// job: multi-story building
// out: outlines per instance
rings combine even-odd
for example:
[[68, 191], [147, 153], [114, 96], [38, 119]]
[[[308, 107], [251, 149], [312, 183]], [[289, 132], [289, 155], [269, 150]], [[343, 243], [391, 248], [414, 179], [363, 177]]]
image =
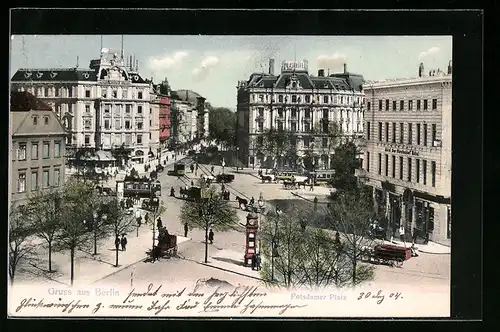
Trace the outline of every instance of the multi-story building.
[[162, 146], [166, 145], [171, 135], [171, 113], [170, 92], [170, 88], [166, 79], [163, 82], [155, 86], [154, 98], [152, 98], [152, 107], [158, 107], [158, 116], [159, 120], [158, 124], [158, 137], [160, 145]]
[[177, 143], [185, 143], [191, 141], [203, 139], [209, 136], [209, 113], [205, 103], [206, 99], [195, 92], [190, 90], [179, 90], [175, 91], [172, 91], [171, 112], [172, 136]]
[[[306, 153], [311, 153], [318, 168], [330, 168], [335, 145], [332, 140], [339, 140], [328, 135], [332, 123], [337, 123], [341, 136], [354, 138], [354, 142], [363, 136], [363, 101], [364, 97], [363, 86], [364, 78], [360, 75], [349, 73], [345, 64], [344, 72], [325, 76], [325, 69], [320, 69], [317, 76], [309, 75], [307, 61], [283, 61], [281, 68], [281, 74], [274, 75], [274, 60], [270, 59], [269, 73], [253, 73], [247, 81], [240, 81], [237, 86], [238, 102], [237, 106], [238, 140], [239, 157], [244, 164], [257, 167], [290, 166], [294, 164], [303, 164]], [[291, 157], [275, 156], [264, 148], [265, 133], [270, 129], [284, 130], [292, 133], [291, 145], [296, 152]]]
[[11, 92], [10, 117], [10, 125], [11, 145], [10, 156], [11, 202], [16, 205], [25, 203], [30, 194], [40, 190], [58, 187], [65, 182], [65, 138], [67, 133], [51, 107], [28, 92]]
[[32, 93], [52, 107], [67, 129], [70, 134], [67, 139], [67, 146], [76, 148], [89, 147], [105, 150], [109, 150], [123, 145], [131, 150], [134, 156], [145, 156], [151, 146], [158, 143], [150, 140], [150, 83], [139, 75], [137, 61], [133, 61], [132, 57], [126, 62], [123, 56], [116, 53], [102, 52], [100, 59], [90, 61], [90, 69], [69, 68], [63, 69], [19, 69], [13, 76], [11, 80], [11, 91], [27, 91]]
[[382, 81], [365, 84], [366, 105], [365, 118], [365, 133], [366, 145], [363, 168], [357, 172], [367, 185], [373, 188], [374, 201], [379, 213], [386, 216], [392, 226], [397, 229], [403, 224], [407, 238], [415, 231], [417, 236], [435, 241], [446, 242], [451, 238], [451, 186], [452, 80], [450, 63], [447, 74], [439, 70], [430, 72], [430, 76], [424, 76], [422, 64], [419, 69], [419, 77], [408, 79]]

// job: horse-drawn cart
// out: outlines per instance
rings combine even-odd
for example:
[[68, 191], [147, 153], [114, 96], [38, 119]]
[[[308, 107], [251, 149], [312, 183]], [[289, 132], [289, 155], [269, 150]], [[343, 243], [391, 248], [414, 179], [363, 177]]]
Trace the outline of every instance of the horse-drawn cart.
[[403, 247], [394, 245], [384, 244], [379, 244], [372, 248], [364, 248], [363, 253], [363, 260], [371, 263], [378, 264], [383, 264], [392, 266], [401, 267], [404, 261], [410, 259], [412, 256], [410, 247]]
[[177, 255], [178, 246], [177, 243], [177, 235], [170, 235], [165, 227], [159, 228], [158, 243], [154, 248], [153, 253], [152, 251], [153, 260], [157, 260], [160, 257], [165, 257], [169, 258], [173, 256]]

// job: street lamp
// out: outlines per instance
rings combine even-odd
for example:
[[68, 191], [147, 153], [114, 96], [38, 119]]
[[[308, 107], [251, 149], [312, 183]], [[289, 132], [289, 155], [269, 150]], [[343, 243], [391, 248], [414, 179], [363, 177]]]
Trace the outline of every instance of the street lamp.
[[237, 172], [239, 168], [238, 167], [239, 157], [239, 153], [240, 147], [236, 147], [236, 170]]
[[205, 253], [204, 262], [208, 264], [208, 239], [209, 225], [210, 227], [209, 221], [209, 217], [212, 212], [212, 207], [210, 206], [213, 201], [213, 193], [211, 193], [209, 198], [202, 198], [200, 201], [201, 206], [200, 207], [199, 214], [200, 218], [205, 221]]
[[275, 227], [274, 232], [272, 238], [272, 242], [271, 265], [271, 281], [274, 281], [274, 257], [279, 257], [277, 250], [277, 239], [276, 241], [277, 234], [278, 222], [279, 218], [282, 213], [282, 212], [277, 206], [276, 211], [277, 218], [275, 218]]
[[[263, 196], [261, 191], [258, 201], [259, 211], [259, 229], [261, 226], [261, 218], [263, 211], [263, 210], [265, 203], [263, 199]], [[261, 242], [259, 237], [259, 244], [258, 249], [260, 254]]]

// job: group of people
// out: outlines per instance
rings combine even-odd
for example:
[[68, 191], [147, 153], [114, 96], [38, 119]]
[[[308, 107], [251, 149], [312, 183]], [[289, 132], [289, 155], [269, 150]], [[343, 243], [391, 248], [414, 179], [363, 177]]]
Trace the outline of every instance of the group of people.
[[127, 242], [128, 242], [126, 237], [125, 234], [122, 234], [122, 238], [119, 237], [119, 235], [116, 235], [115, 242], [115, 247], [117, 251], [120, 250], [120, 246], [121, 244], [121, 249], [122, 251], [126, 251]]

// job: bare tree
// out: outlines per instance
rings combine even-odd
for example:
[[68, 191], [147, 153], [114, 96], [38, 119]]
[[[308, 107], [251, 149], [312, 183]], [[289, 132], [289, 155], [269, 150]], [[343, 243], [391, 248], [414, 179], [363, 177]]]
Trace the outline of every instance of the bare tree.
[[37, 236], [45, 241], [48, 246], [48, 272], [53, 272], [52, 267], [52, 261], [53, 245], [56, 239], [58, 230], [60, 229], [61, 219], [61, 202], [62, 192], [55, 190], [43, 192], [39, 191], [29, 198], [27, 206], [29, 210], [29, 217], [31, 220], [33, 228], [35, 231]]
[[264, 143], [265, 149], [268, 153], [267, 157], [271, 157], [274, 162], [279, 163], [285, 155], [290, 149], [290, 140], [292, 135], [288, 130], [272, 128], [266, 130], [263, 135], [264, 139]]
[[16, 207], [11, 207], [9, 218], [9, 277], [11, 285], [14, 283], [15, 274], [19, 263], [25, 256], [27, 254], [32, 251], [33, 247], [28, 241], [28, 237], [30, 236], [31, 226], [29, 222], [29, 210], [22, 206], [18, 206]]
[[106, 212], [110, 209], [108, 205], [115, 199], [107, 196], [97, 195], [95, 191], [94, 191], [88, 195], [88, 203], [90, 206], [91, 212], [86, 222], [87, 227], [92, 231], [93, 245], [93, 255], [98, 255], [98, 245], [101, 240], [107, 239], [110, 234], [109, 226], [109, 220]]
[[64, 186], [61, 208], [61, 215], [60, 232], [58, 232], [57, 241], [58, 248], [61, 250], [70, 250], [70, 262], [71, 266], [70, 273], [71, 285], [73, 285], [75, 276], [74, 269], [75, 253], [77, 249], [88, 247], [90, 241], [92, 237], [92, 233], [90, 232], [86, 223], [92, 213], [92, 200], [95, 193], [91, 185], [83, 182], [69, 181]]
[[327, 211], [326, 217], [332, 229], [342, 233], [341, 239], [344, 250], [352, 265], [352, 284], [355, 285], [373, 276], [373, 270], [371, 266], [357, 266], [363, 254], [363, 247], [372, 245], [372, 239], [365, 237], [370, 227], [370, 221], [374, 215], [370, 199], [362, 188], [355, 188], [350, 191], [342, 191], [330, 205]]

